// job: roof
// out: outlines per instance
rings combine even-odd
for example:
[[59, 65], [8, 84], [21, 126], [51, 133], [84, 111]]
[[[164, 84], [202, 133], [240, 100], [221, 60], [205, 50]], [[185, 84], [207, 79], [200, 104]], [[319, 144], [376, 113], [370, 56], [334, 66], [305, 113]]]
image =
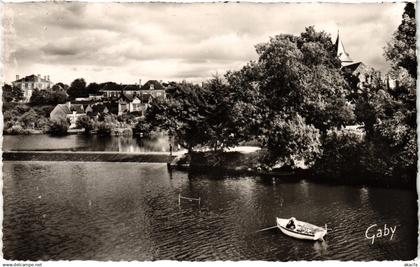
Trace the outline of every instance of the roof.
[[139, 85], [134, 84], [130, 84], [122, 85], [124, 84], [117, 85], [119, 84], [114, 84], [108, 83], [110, 84], [105, 84], [99, 91], [136, 91], [140, 90], [140, 89]]
[[164, 88], [161, 84], [161, 83], [156, 80], [150, 80], [144, 84], [141, 88], [143, 90], [164, 90]]
[[106, 105], [101, 103], [102, 104], [90, 105], [86, 108], [86, 113], [91, 116], [95, 116], [99, 113], [109, 113], [109, 109]]
[[[37, 82], [38, 76], [37, 76], [33, 74], [22, 78], [15, 81], [13, 82]], [[51, 83], [52, 82], [41, 77], [39, 77], [41, 80], [41, 82], [47, 82]]]
[[129, 85], [125, 85], [122, 89], [124, 91], [136, 91], [141, 89], [139, 85], [133, 84]]
[[118, 100], [123, 100], [128, 102], [132, 102], [134, 98], [138, 98], [141, 99], [136, 95], [125, 94], [124, 92], [121, 92], [120, 97], [119, 95]]
[[79, 104], [70, 104], [70, 108], [68, 104], [59, 104], [53, 109], [59, 109], [66, 114], [72, 114], [74, 110], [75, 112], [76, 110], [76, 114], [83, 114], [85, 113], [83, 109], [83, 105]]
[[340, 60], [342, 64], [342, 66], [345, 66], [353, 63], [353, 61], [349, 56], [349, 55], [345, 50], [344, 46], [340, 37], [339, 33], [338, 32], [335, 46], [336, 46], [337, 56]]
[[356, 74], [356, 72], [360, 73], [366, 66], [361, 62], [357, 62], [355, 63], [349, 64], [345, 66], [342, 67], [343, 71], [347, 71], [353, 74]]

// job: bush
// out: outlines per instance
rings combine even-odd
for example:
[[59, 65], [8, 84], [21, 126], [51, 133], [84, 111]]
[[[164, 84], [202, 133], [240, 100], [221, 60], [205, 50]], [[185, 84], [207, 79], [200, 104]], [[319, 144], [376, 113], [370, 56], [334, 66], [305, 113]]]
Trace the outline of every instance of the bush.
[[14, 135], [20, 135], [31, 134], [31, 131], [22, 127], [21, 125], [14, 125], [7, 129], [5, 129], [5, 133], [7, 134]]
[[77, 128], [81, 128], [85, 129], [85, 133], [89, 133], [92, 129], [93, 131], [94, 125], [93, 120], [91, 119], [87, 116], [83, 116], [79, 117], [76, 123]]
[[47, 105], [43, 106], [36, 106], [32, 108], [41, 116], [44, 116], [45, 118], [49, 118], [51, 111], [56, 107], [53, 105]]
[[50, 121], [49, 130], [48, 132], [52, 135], [66, 135], [69, 127], [69, 124], [67, 120], [65, 119], [60, 119], [58, 120], [54, 120]]
[[100, 135], [108, 136], [112, 134], [111, 133], [114, 127], [113, 126], [111, 123], [103, 122], [98, 122], [96, 126], [97, 130], [97, 134]]
[[327, 134], [323, 142], [323, 152], [321, 158], [318, 159], [314, 167], [316, 173], [330, 177], [350, 177], [348, 176], [356, 177], [360, 176], [363, 171], [361, 163], [361, 156], [363, 155], [364, 137], [361, 133], [347, 130], [330, 130]]
[[148, 136], [150, 134], [151, 130], [151, 124], [147, 122], [144, 120], [140, 120], [135, 126], [133, 129], [133, 133], [136, 134], [142, 134], [144, 136]]

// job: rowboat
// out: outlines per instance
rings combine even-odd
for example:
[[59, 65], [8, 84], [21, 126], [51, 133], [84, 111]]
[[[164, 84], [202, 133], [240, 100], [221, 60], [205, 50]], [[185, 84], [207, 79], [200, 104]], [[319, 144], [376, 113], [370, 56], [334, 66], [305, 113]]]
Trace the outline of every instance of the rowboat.
[[[276, 218], [277, 227], [285, 234], [291, 237], [298, 238], [296, 239], [312, 240], [314, 241], [319, 240], [324, 241], [323, 237], [327, 234], [327, 227], [325, 224], [325, 228], [319, 227], [315, 225], [301, 221], [299, 221], [292, 217], [292, 218], [288, 219]], [[293, 221], [295, 227], [287, 227], [290, 221]]]

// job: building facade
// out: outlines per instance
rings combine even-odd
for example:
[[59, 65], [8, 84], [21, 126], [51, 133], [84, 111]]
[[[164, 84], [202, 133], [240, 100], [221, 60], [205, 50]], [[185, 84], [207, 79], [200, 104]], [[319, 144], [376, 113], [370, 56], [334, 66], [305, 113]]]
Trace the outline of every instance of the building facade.
[[118, 115], [120, 115], [126, 113], [138, 112], [141, 116], [143, 116], [146, 109], [147, 109], [148, 105], [147, 103], [142, 102], [142, 101], [138, 95], [127, 95], [123, 93], [122, 92], [118, 100]]
[[164, 87], [163, 88], [162, 83], [156, 80], [150, 80], [142, 86], [140, 92], [140, 97], [144, 99], [149, 97], [154, 98], [166, 99], [166, 91]]
[[72, 128], [76, 128], [76, 124], [79, 117], [80, 117], [87, 114], [84, 110], [83, 105], [79, 104], [72, 104], [68, 102], [64, 104], [59, 104], [51, 111], [50, 115], [50, 119], [53, 120], [64, 120], [64, 119], [68, 120], [70, 124], [69, 128], [72, 129]]
[[17, 74], [16, 76], [16, 80], [12, 82], [12, 86], [19, 88], [23, 91], [24, 97], [24, 102], [29, 102], [33, 92], [35, 89], [42, 90], [50, 89], [51, 88], [53, 84], [50, 80], [49, 76], [45, 76], [42, 78], [40, 74], [36, 75], [31, 75], [21, 78]]
[[131, 97], [136, 95], [141, 97], [143, 95], [149, 95], [154, 98], [166, 98], [166, 93], [165, 89], [162, 84], [162, 83], [156, 80], [150, 80], [143, 85], [141, 85], [141, 80], [139, 80], [139, 84], [130, 84], [124, 85], [122, 84], [108, 83], [101, 89], [99, 91], [103, 96], [105, 98], [119, 98], [122, 92], [127, 96], [131, 96]]

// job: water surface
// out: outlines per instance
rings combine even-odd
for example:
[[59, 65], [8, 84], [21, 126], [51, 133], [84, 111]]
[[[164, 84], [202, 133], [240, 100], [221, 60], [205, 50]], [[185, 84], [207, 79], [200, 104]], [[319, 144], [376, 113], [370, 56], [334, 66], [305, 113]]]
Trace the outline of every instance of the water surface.
[[[200, 175], [192, 176], [182, 172], [169, 173], [165, 164], [77, 162], [4, 162], [4, 196], [3, 251], [5, 259], [24, 260], [214, 260], [264, 260], [277, 261], [300, 260], [407, 260], [416, 257], [417, 245], [416, 193], [404, 190], [367, 187], [357, 187], [320, 184], [305, 181], [294, 183], [256, 177], [214, 177], [210, 175]], [[292, 216], [319, 225], [327, 224], [331, 228], [324, 242], [301, 241], [285, 236], [277, 229], [254, 233], [257, 230], [274, 225], [276, 216], [288, 218]], [[392, 240], [385, 238], [376, 240], [373, 245], [364, 236], [366, 229], [372, 224], [396, 226], [397, 231]], [[185, 201], [178, 205], [178, 193], [184, 196], [201, 198], [201, 207], [196, 203]]]
[[127, 136], [105, 136], [78, 134], [71, 135], [55, 137], [48, 135], [9, 135], [3, 136], [3, 151], [40, 150], [62, 150], [85, 151], [104, 151], [127, 152], [148, 152], [152, 151], [157, 152], [165, 152], [169, 151], [169, 141], [168, 137], [162, 134], [151, 138], [139, 138]]

